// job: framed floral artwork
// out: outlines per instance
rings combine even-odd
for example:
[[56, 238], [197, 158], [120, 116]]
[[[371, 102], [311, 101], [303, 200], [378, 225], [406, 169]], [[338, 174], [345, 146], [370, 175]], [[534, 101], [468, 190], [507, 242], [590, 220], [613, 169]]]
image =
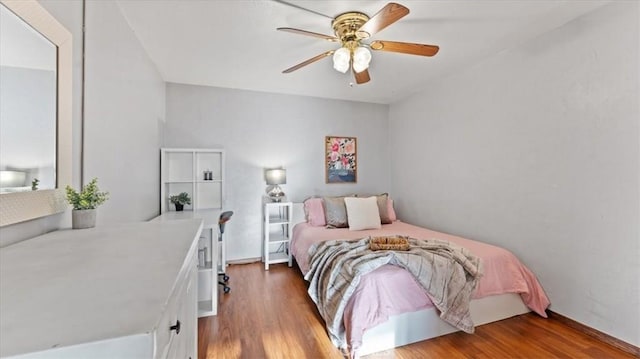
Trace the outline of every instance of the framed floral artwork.
[[325, 136], [325, 157], [326, 183], [357, 183], [357, 141], [355, 137]]

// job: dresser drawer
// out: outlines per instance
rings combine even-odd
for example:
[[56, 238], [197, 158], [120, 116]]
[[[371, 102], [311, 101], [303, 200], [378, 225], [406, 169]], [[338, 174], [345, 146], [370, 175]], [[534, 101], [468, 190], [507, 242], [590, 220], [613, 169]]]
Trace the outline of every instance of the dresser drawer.
[[177, 289], [171, 296], [168, 303], [167, 309], [163, 314], [160, 320], [154, 336], [155, 348], [154, 357], [160, 359], [168, 358], [169, 353], [175, 342], [182, 341], [186, 341], [190, 343], [193, 338], [186, 338], [193, 335], [193, 330], [189, 327], [195, 322], [197, 326], [197, 313], [193, 314], [183, 309], [197, 306], [196, 298], [189, 293], [194, 293], [197, 289], [197, 268], [196, 255], [195, 251], [189, 255], [187, 270], [182, 273], [177, 282]]

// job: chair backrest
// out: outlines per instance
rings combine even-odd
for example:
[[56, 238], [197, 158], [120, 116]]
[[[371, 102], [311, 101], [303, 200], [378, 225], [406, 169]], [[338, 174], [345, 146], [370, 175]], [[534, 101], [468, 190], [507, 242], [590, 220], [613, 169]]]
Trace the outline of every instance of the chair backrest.
[[220, 214], [219, 221], [220, 234], [224, 233], [225, 225], [230, 219], [234, 212], [232, 211], [225, 211]]

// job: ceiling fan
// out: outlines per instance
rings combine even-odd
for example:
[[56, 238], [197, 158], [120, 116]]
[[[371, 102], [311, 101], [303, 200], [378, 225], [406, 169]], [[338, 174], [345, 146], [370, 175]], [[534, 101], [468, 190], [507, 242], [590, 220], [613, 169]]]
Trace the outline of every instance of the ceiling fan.
[[[371, 50], [392, 52], [424, 56], [434, 56], [439, 50], [438, 46], [432, 45], [381, 40], [376, 40], [369, 43], [367, 41], [373, 35], [397, 21], [409, 13], [409, 9], [397, 3], [388, 3], [381, 10], [371, 17], [361, 12], [352, 11], [341, 14], [332, 19], [332, 27], [336, 36], [326, 35], [309, 31], [286, 27], [277, 28], [277, 30], [315, 37], [334, 42], [340, 43], [340, 47], [334, 50], [330, 50], [302, 62], [283, 71], [283, 73], [290, 73], [327, 57], [333, 56], [333, 68], [345, 74], [351, 68], [357, 84], [363, 84], [371, 81], [368, 69], [371, 58]], [[275, 0], [282, 3], [319, 14], [319, 13], [282, 1]]]

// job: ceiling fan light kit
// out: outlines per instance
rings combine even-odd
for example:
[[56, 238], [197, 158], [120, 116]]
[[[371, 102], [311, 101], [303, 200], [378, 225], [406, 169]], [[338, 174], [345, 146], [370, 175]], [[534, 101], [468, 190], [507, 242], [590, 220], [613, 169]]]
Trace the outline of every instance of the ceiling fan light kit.
[[368, 44], [363, 41], [368, 39], [376, 33], [397, 21], [409, 13], [409, 9], [397, 3], [389, 3], [371, 18], [363, 13], [354, 11], [341, 14], [334, 18], [331, 25], [334, 31], [335, 36], [331, 36], [293, 28], [278, 28], [277, 30], [295, 33], [324, 39], [333, 42], [340, 42], [341, 47], [335, 50], [328, 51], [287, 69], [282, 73], [289, 73], [329, 56], [333, 55], [333, 69], [345, 74], [351, 67], [357, 84], [362, 84], [370, 81], [368, 70], [372, 57], [370, 49], [374, 50], [409, 54], [423, 56], [434, 56], [439, 50], [439, 46], [422, 44], [378, 40]]

